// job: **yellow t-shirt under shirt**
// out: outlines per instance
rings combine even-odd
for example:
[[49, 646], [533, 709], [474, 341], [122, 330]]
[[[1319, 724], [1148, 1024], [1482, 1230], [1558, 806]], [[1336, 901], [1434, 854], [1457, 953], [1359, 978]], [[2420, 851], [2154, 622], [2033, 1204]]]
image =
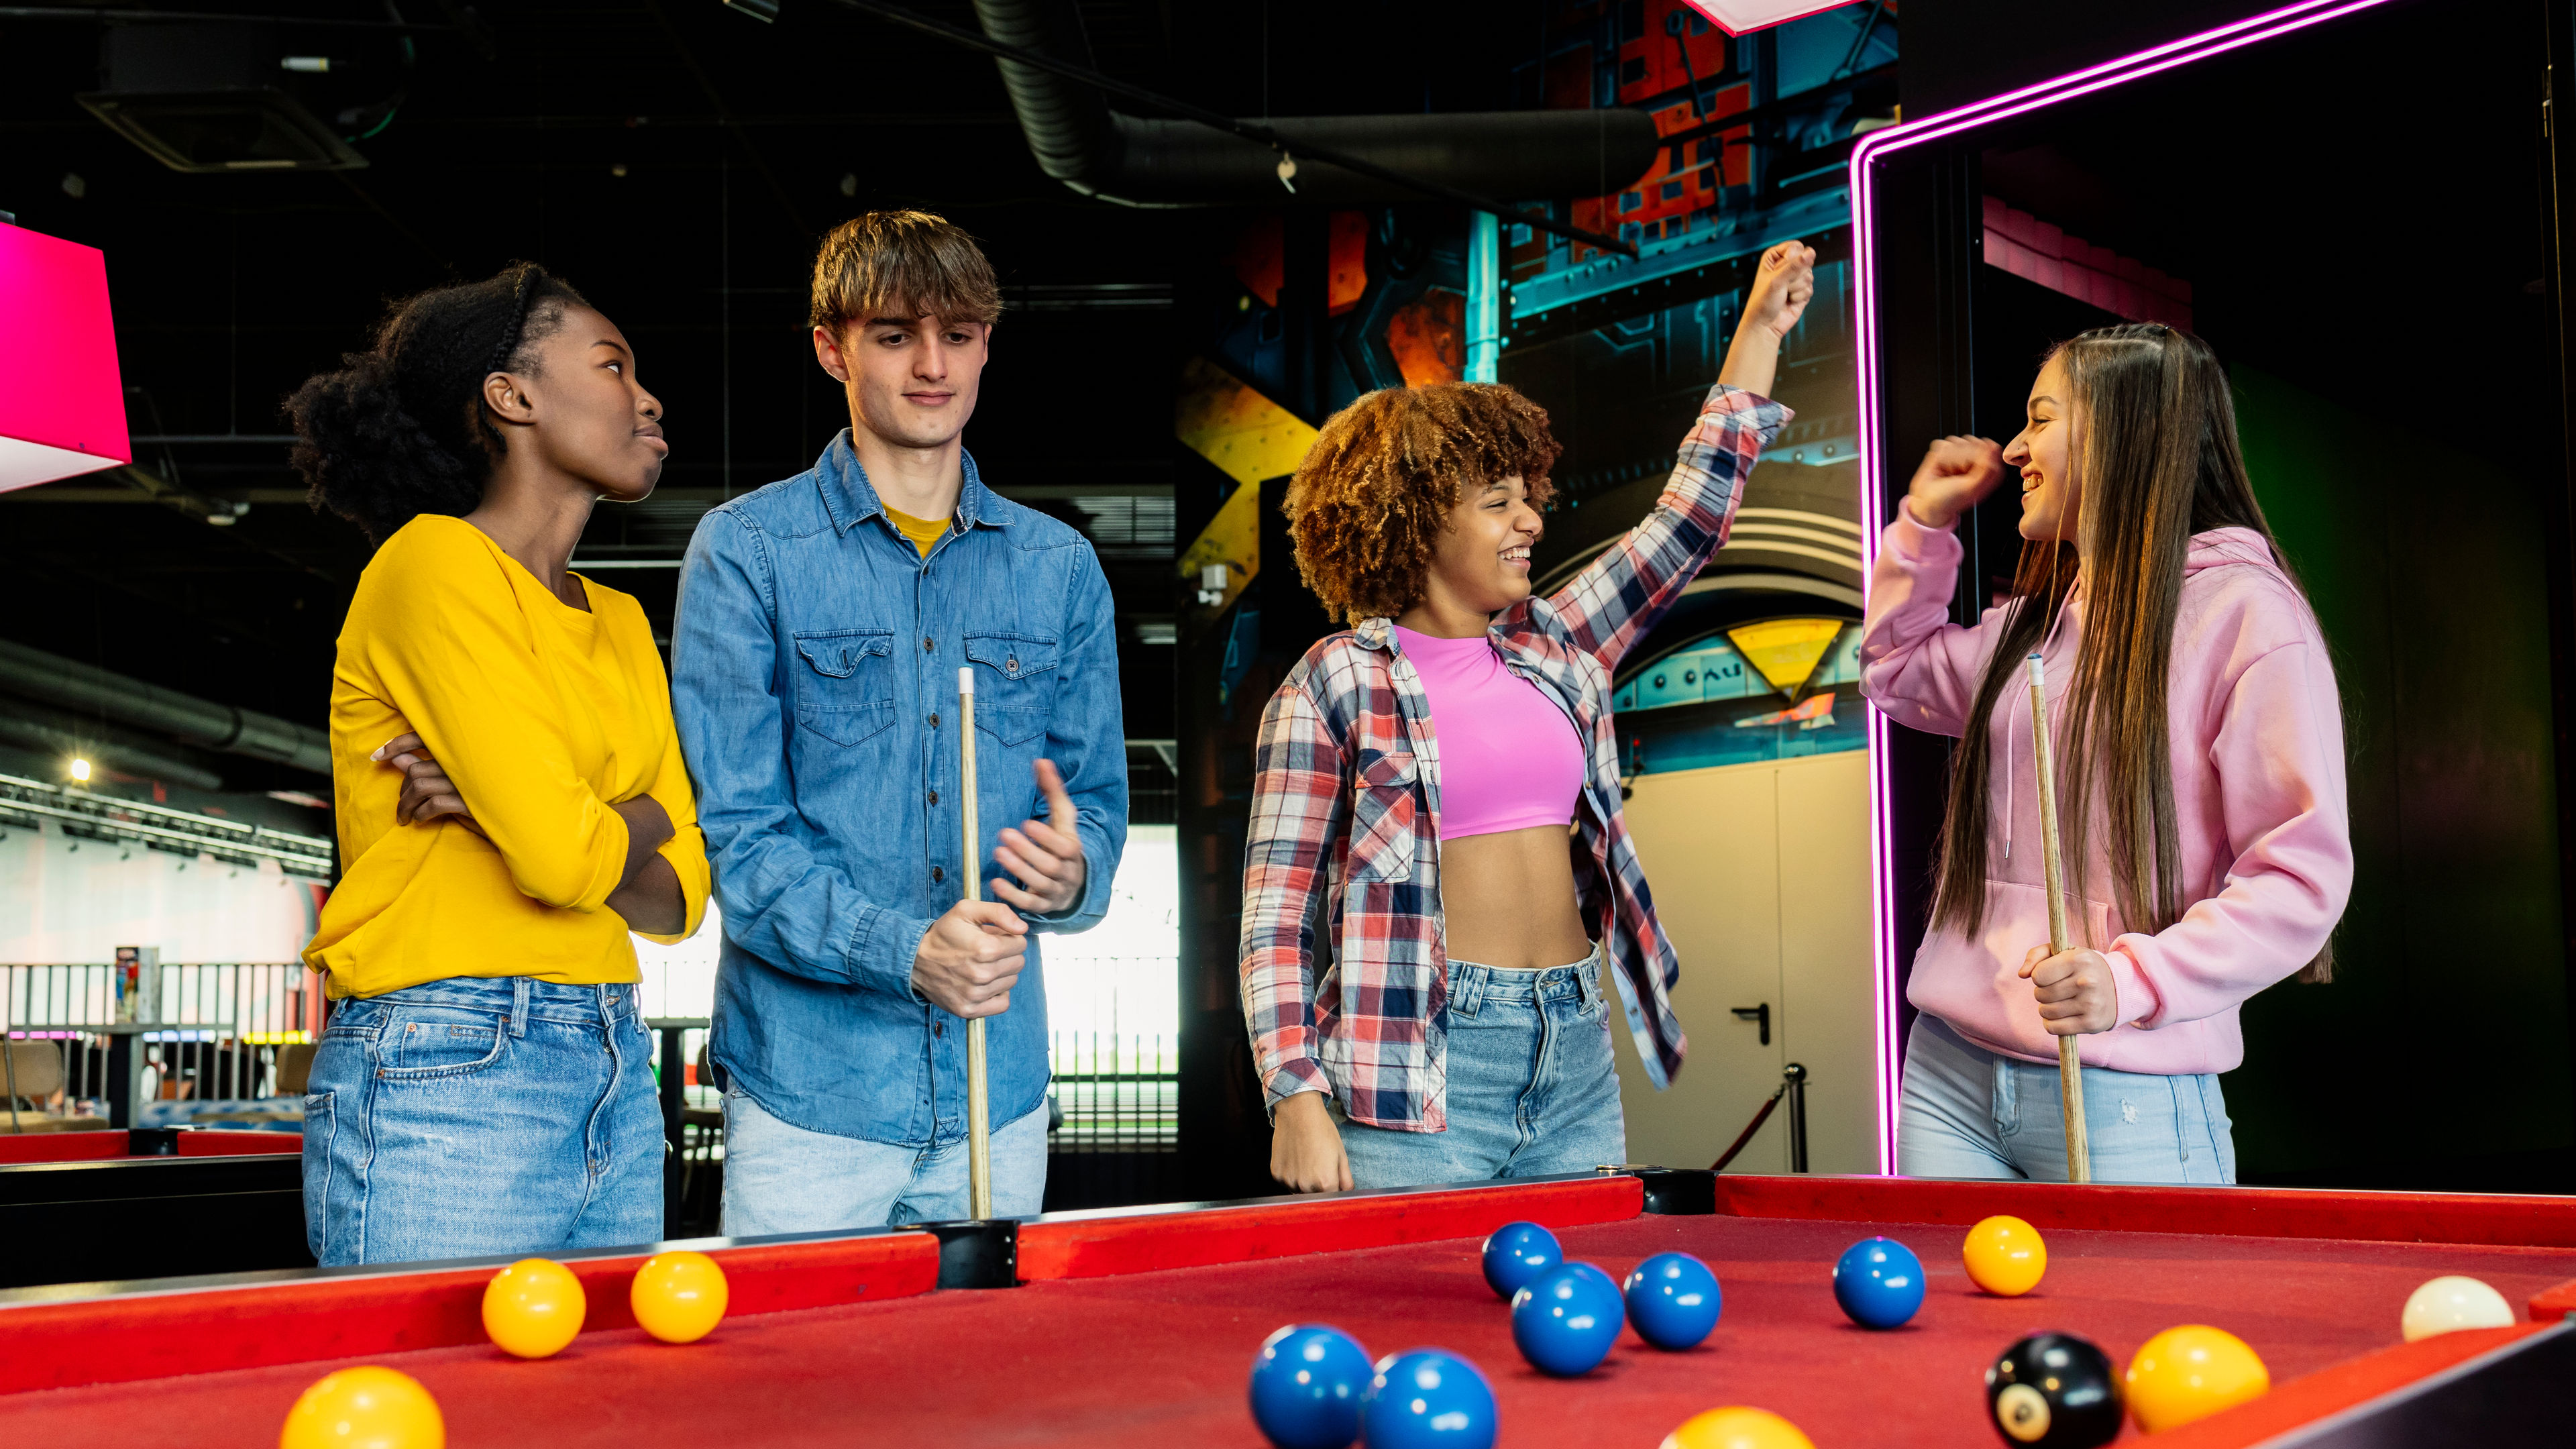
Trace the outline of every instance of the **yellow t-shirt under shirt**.
[[951, 529], [951, 519], [932, 520], [920, 518], [886, 507], [883, 511], [896, 528], [915, 544], [921, 556], [926, 559], [941, 537]]
[[[421, 515], [391, 536], [364, 570], [338, 642], [329, 718], [343, 878], [326, 902], [304, 960], [327, 975], [332, 997], [367, 996], [449, 977], [528, 977], [565, 984], [636, 982], [640, 975], [626, 921], [604, 903], [624, 871], [628, 830], [611, 806], [648, 794], [666, 810], [675, 833], [658, 851], [675, 869], [685, 904], [684, 931], [655, 941], [677, 942], [701, 924], [710, 872], [671, 712], [667, 680], [644, 613], [632, 597], [582, 578], [589, 611], [568, 606], [475, 526], [454, 516]], [[454, 782], [485, 835], [450, 818], [397, 826], [401, 772], [369, 755], [405, 729], [418, 733]]]

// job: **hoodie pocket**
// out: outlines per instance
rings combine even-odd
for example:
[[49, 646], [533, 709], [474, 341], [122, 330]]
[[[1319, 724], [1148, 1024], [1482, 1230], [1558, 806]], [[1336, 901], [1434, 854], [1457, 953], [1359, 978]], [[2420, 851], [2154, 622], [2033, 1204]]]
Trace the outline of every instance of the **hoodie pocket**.
[[[1986, 911], [1981, 935], [1983, 944], [2007, 974], [2017, 973], [2030, 948], [2049, 945], [2048, 901], [2044, 887], [2018, 882], [1989, 879], [1986, 884]], [[2118, 913], [2109, 904], [2076, 896], [2072, 891], [2064, 894], [2071, 948], [2105, 951], [2124, 929]]]

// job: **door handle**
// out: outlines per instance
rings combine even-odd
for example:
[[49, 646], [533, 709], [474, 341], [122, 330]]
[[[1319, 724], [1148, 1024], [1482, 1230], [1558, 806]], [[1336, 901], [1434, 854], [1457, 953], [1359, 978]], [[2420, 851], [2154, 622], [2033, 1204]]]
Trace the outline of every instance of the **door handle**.
[[1751, 1008], [1731, 1008], [1732, 1014], [1740, 1020], [1755, 1020], [1758, 1024], [1759, 1044], [1767, 1046], [1771, 1043], [1771, 1008], [1767, 1002]]

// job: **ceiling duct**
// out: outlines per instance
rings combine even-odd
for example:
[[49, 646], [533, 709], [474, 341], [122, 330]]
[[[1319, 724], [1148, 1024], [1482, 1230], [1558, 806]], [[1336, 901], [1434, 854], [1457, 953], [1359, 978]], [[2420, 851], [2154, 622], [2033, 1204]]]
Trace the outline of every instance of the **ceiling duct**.
[[[1419, 193], [1309, 158], [1296, 158], [1292, 191], [1280, 174], [1281, 153], [1267, 146], [1193, 121], [1137, 117], [1113, 111], [1092, 87], [1006, 57], [996, 61], [1033, 154], [1049, 176], [1086, 195], [1131, 205], [1304, 204], [1349, 207], [1419, 201]], [[1660, 140], [1650, 115], [1622, 108], [1477, 113], [1275, 118], [1260, 122], [1286, 137], [1308, 141], [1425, 181], [1495, 198], [1536, 199], [1605, 195], [1626, 185], [1651, 167]], [[1086, 67], [1094, 64], [1073, 0], [974, 0], [985, 36]]]
[[[198, 173], [362, 168], [369, 164], [343, 137], [343, 129], [381, 128], [402, 98], [395, 72], [409, 69], [411, 41], [401, 38], [398, 53], [373, 43], [356, 56], [346, 36], [302, 54], [279, 28], [251, 24], [111, 24], [102, 33], [103, 88], [77, 98], [98, 119], [174, 170]], [[316, 104], [339, 123], [327, 122], [311, 108]], [[366, 99], [390, 88], [392, 97]]]
[[268, 715], [208, 701], [5, 640], [0, 640], [0, 690], [209, 750], [255, 758], [327, 777], [331, 776], [329, 739], [323, 732]]

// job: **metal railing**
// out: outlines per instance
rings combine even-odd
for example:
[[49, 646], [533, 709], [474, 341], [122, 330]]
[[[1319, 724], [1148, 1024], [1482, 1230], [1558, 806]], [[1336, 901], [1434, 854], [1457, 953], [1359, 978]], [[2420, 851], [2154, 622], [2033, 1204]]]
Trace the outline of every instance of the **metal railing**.
[[[325, 1009], [318, 980], [299, 963], [162, 963], [160, 973], [157, 1021], [118, 1021], [114, 966], [106, 964], [0, 964], [0, 1036], [17, 1048], [7, 1058], [13, 1073], [27, 1042], [51, 1042], [62, 1055], [60, 1087], [47, 1093], [17, 1093], [18, 1108], [56, 1116], [94, 1115], [116, 1126], [166, 1125], [218, 1115], [300, 1115], [300, 1103], [279, 1105], [278, 1055], [281, 1047], [314, 1041]], [[0, 1132], [11, 1130], [5, 1102], [0, 1102]], [[0, 1097], [9, 1094], [10, 1082], [0, 1078]]]
[[1178, 1064], [1176, 1040], [1171, 1034], [1125, 1035], [1090, 1032], [1057, 1032], [1052, 1035], [1050, 1095], [1061, 1117], [1052, 1134], [1049, 1148], [1056, 1153], [1171, 1152], [1177, 1149]]
[[1067, 952], [1047, 958], [1050, 1035], [1051, 1151], [1058, 1153], [1168, 1153], [1177, 1150], [1177, 957], [1166, 955], [1090, 956]]

